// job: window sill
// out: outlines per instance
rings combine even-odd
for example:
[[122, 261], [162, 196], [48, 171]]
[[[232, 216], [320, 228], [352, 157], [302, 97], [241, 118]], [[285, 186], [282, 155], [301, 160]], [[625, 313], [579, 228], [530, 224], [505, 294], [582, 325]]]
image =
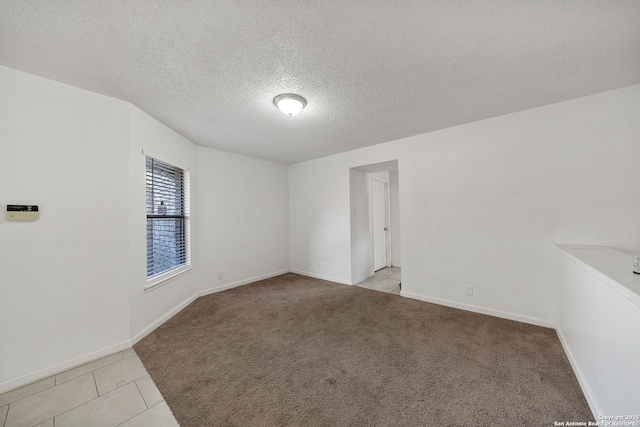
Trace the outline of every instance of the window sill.
[[187, 265], [170, 271], [159, 277], [155, 278], [147, 283], [144, 289], [145, 292], [149, 292], [154, 290], [191, 272], [192, 268], [190, 265]]

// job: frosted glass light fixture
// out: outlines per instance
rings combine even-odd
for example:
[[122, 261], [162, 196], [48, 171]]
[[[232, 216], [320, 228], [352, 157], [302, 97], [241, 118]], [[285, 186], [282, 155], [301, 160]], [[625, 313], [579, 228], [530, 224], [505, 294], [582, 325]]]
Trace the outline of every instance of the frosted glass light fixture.
[[280, 94], [274, 98], [273, 103], [278, 107], [280, 111], [289, 116], [292, 117], [299, 113], [306, 105], [306, 100], [302, 96], [294, 94], [288, 93], [286, 94]]

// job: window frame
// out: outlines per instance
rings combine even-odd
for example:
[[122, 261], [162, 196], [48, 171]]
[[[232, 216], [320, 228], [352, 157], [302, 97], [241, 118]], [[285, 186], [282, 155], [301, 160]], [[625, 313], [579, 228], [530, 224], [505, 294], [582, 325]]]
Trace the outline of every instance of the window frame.
[[[175, 240], [178, 244], [183, 241], [184, 248], [184, 252], [176, 252], [180, 257], [184, 257], [184, 262], [174, 267], [146, 277], [145, 291], [147, 292], [185, 275], [191, 270], [190, 225], [190, 173], [189, 169], [184, 169], [151, 156], [145, 155], [145, 173], [146, 177], [145, 192], [145, 220], [147, 232], [146, 249], [147, 270], [145, 274], [149, 273], [148, 267], [149, 259], [149, 221], [165, 218], [170, 219], [180, 218], [181, 222], [182, 234], [180, 238]], [[151, 201], [151, 207], [148, 195], [150, 190], [149, 185], [153, 185], [154, 180], [153, 176], [155, 169], [153, 166], [156, 162], [165, 169], [172, 169], [175, 171], [180, 171], [182, 176], [180, 189], [182, 213], [177, 215], [173, 213], [158, 214], [153, 207], [153, 198]], [[151, 171], [149, 168], [149, 161], [151, 161]], [[153, 193], [153, 186], [151, 190]]]

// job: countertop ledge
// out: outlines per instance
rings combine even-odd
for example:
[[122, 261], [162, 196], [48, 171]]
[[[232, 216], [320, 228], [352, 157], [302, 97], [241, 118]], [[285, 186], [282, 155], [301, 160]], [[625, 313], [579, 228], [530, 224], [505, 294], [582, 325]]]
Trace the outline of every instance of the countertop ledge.
[[634, 256], [608, 247], [594, 245], [560, 244], [556, 243], [555, 245], [564, 256], [582, 268], [639, 307], [640, 307], [640, 275], [633, 273]]

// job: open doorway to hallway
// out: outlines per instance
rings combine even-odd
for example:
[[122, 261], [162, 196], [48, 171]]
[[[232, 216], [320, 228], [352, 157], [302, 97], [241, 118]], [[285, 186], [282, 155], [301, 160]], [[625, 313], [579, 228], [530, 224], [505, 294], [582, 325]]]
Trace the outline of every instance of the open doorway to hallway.
[[[398, 274], [401, 267], [399, 205], [399, 170], [397, 160], [362, 166], [350, 169], [351, 252], [352, 284], [359, 284], [365, 281], [370, 284], [381, 282], [384, 274], [385, 279], [394, 274]], [[390, 282], [386, 282], [386, 287], [379, 285], [390, 291], [396, 291], [390, 287]], [[395, 277], [397, 284], [399, 292], [399, 277]]]

